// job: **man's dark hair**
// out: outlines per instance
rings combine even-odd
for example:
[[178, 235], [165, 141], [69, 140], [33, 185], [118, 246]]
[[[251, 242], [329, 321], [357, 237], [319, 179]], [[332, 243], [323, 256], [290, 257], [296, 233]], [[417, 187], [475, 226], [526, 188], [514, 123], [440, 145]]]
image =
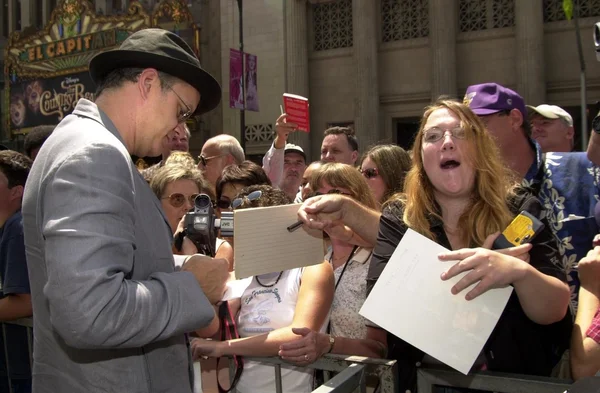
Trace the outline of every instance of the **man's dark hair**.
[[0, 151], [0, 171], [8, 178], [8, 187], [12, 188], [16, 186], [25, 186], [28, 175], [32, 165], [32, 160], [24, 154], [11, 150]]
[[331, 135], [338, 135], [342, 134], [345, 135], [350, 146], [353, 151], [358, 151], [358, 141], [356, 137], [355, 132], [352, 128], [346, 127], [339, 127], [338, 126], [329, 128], [324, 131], [324, 137]]
[[272, 184], [262, 167], [251, 161], [246, 160], [239, 164], [233, 164], [224, 168], [221, 175], [217, 181], [216, 190], [217, 200], [221, 198], [223, 187], [227, 184], [240, 184], [246, 187], [254, 185], [270, 185]]
[[27, 155], [31, 158], [31, 154], [34, 149], [39, 149], [48, 138], [54, 130], [55, 126], [51, 125], [41, 125], [33, 128], [29, 132], [25, 137], [24, 144], [24, 148]]
[[[127, 68], [122, 68], [116, 69], [107, 74], [97, 85], [95, 95], [96, 98], [100, 96], [104, 90], [112, 89], [122, 87], [127, 81], [132, 83], [137, 82], [139, 76], [144, 70], [143, 68], [131, 67]], [[159, 79], [161, 82], [161, 88], [164, 90], [176, 83], [179, 79], [168, 74], [159, 71]]]

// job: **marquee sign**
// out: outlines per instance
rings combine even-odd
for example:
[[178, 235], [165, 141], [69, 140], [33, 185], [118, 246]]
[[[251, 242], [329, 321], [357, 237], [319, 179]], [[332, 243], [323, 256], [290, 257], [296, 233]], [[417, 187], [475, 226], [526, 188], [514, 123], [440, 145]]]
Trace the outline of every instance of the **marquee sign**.
[[125, 15], [96, 15], [93, 4], [87, 0], [61, 0], [53, 11], [48, 25], [42, 30], [28, 37], [21, 37], [21, 32], [13, 32], [9, 38], [5, 52], [6, 103], [9, 109], [5, 121], [12, 136], [26, 133], [33, 127], [43, 124], [56, 124], [72, 111], [79, 98], [94, 99], [95, 86], [88, 74], [88, 62], [99, 52], [116, 48], [132, 33], [141, 29], [152, 27], [159, 27], [173, 31], [183, 37], [199, 54], [199, 31], [184, 0], [164, 0], [155, 5], [153, 10], [147, 10], [137, 1], [131, 2]]

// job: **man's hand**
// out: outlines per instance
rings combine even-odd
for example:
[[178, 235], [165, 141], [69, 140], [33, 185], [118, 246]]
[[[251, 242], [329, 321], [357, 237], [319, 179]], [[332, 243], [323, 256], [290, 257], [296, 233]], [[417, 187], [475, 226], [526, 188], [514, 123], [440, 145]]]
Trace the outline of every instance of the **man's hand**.
[[276, 125], [275, 129], [276, 135], [274, 142], [274, 147], [278, 149], [284, 148], [289, 134], [296, 131], [298, 129], [298, 125], [294, 123], [287, 122], [287, 114], [282, 114], [276, 121]]
[[578, 267], [578, 271], [581, 287], [583, 287], [592, 293], [600, 296], [600, 247], [598, 246], [589, 251], [586, 256], [579, 261]]
[[185, 263], [182, 268], [182, 271], [188, 271], [194, 274], [195, 277], [211, 304], [215, 304], [221, 300], [225, 292], [226, 286], [229, 276], [229, 263], [226, 259], [218, 258], [212, 258], [202, 255], [192, 255]]
[[343, 225], [344, 207], [347, 197], [335, 194], [331, 194], [312, 197], [305, 201], [298, 211], [298, 218], [305, 223], [306, 228], [322, 230], [331, 229], [338, 225]]

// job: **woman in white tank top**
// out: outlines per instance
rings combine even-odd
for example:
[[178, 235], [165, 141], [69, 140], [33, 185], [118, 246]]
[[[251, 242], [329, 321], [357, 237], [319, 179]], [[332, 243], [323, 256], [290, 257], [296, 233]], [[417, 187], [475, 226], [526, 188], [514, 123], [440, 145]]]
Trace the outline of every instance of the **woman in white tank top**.
[[[297, 337], [292, 328], [308, 327], [318, 331], [326, 326], [334, 291], [333, 272], [330, 265], [326, 261], [316, 265], [255, 276], [237, 304], [230, 302], [238, 327], [238, 332], [242, 338], [220, 342], [197, 339], [193, 340], [192, 347], [195, 358], [202, 356], [218, 357], [230, 355], [236, 355], [252, 357], [265, 357], [278, 356], [280, 345]], [[275, 373], [273, 367], [255, 362], [244, 361], [244, 370], [235, 390], [241, 393], [262, 393], [275, 392]], [[238, 197], [243, 198], [240, 207], [252, 207], [271, 206], [289, 203], [287, 196], [281, 191], [268, 186], [253, 186], [243, 189]], [[283, 391], [293, 393], [312, 392], [312, 370], [282, 364], [281, 370]]]

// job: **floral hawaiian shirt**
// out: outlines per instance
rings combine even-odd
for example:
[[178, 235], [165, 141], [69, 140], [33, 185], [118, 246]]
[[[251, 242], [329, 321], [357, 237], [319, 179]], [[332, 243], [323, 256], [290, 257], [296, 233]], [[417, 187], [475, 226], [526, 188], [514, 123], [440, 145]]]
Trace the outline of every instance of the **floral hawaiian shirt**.
[[531, 142], [536, 151], [536, 160], [530, 168], [523, 182], [525, 186], [531, 187], [538, 196], [545, 210], [545, 217], [558, 239], [558, 248], [561, 260], [561, 266], [567, 274], [571, 292], [571, 310], [574, 316], [577, 306], [577, 297], [579, 286], [579, 281], [577, 272], [574, 268], [592, 247], [592, 240], [599, 230], [594, 217], [594, 208], [599, 199], [600, 168], [587, 159], [586, 153], [577, 152], [567, 153], [550, 153], [542, 154], [540, 146], [535, 142]]

